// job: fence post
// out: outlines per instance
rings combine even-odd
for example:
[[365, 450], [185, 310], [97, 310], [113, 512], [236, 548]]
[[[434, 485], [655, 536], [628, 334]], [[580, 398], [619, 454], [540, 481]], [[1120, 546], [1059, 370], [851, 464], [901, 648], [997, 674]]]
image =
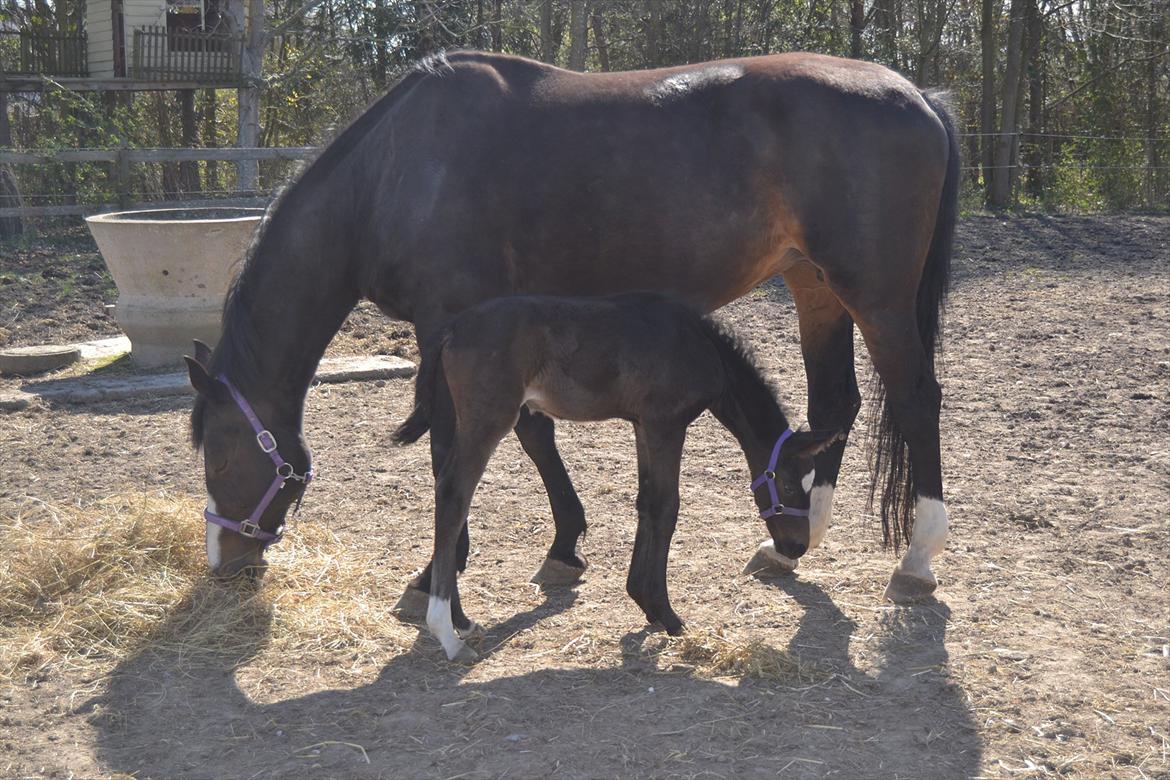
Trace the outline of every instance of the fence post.
[[130, 164], [127, 147], [124, 145], [116, 151], [115, 170], [115, 184], [119, 208], [123, 210], [129, 209], [131, 205], [130, 180]]

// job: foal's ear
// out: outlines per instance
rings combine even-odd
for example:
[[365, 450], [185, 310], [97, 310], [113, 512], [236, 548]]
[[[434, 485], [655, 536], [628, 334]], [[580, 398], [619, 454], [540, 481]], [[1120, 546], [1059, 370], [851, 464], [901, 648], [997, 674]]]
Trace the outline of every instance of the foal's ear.
[[198, 359], [188, 356], [184, 356], [188, 371], [190, 384], [199, 394], [210, 400], [218, 400], [221, 395], [218, 382], [212, 378], [203, 364]]
[[838, 430], [801, 431], [795, 432], [791, 438], [792, 446], [792, 454], [797, 457], [814, 457], [838, 441], [846, 439], [843, 431]]
[[196, 360], [204, 366], [209, 366], [211, 362], [211, 348], [204, 342], [198, 339], [193, 340], [195, 353], [194, 356]]

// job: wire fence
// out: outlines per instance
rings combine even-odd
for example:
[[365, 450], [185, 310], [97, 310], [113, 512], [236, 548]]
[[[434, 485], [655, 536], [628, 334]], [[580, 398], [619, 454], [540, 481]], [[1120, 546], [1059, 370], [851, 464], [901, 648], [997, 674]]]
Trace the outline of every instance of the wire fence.
[[[0, 219], [16, 217], [58, 217], [167, 201], [267, 199], [295, 177], [303, 162], [317, 153], [312, 147], [260, 150], [220, 149], [155, 149], [0, 150]], [[1170, 211], [1170, 137], [1020, 130], [1012, 133], [957, 133], [963, 152], [964, 195], [966, 206], [980, 206], [992, 178], [1009, 175], [1014, 205], [1056, 212], [1098, 212], [1132, 210]], [[1009, 163], [980, 164], [981, 154], [990, 139], [1011, 138]], [[255, 187], [245, 189], [239, 185], [237, 162], [250, 156], [257, 160], [258, 176]]]

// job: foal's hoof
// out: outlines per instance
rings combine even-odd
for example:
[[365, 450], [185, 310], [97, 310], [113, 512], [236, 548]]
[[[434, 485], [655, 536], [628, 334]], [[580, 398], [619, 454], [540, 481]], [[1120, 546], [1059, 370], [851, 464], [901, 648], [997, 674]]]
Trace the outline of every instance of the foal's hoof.
[[476, 638], [480, 638], [486, 635], [486, 630], [480, 624], [473, 620], [469, 620], [467, 627], [462, 629], [456, 628], [457, 635], [462, 639], [466, 640]]
[[393, 608], [400, 618], [410, 621], [415, 621], [425, 619], [429, 601], [429, 594], [412, 586], [407, 586], [403, 594]]
[[780, 577], [791, 573], [798, 567], [798, 560], [786, 557], [775, 551], [773, 540], [768, 540], [760, 545], [756, 552], [743, 570], [743, 574], [759, 577]]
[[890, 601], [897, 604], [910, 604], [922, 601], [930, 597], [937, 587], [937, 582], [932, 575], [927, 579], [901, 572], [895, 570], [883, 596]]
[[579, 553], [578, 558], [584, 565], [577, 567], [553, 558], [546, 558], [540, 568], [531, 578], [531, 582], [542, 585], [560, 586], [576, 584], [581, 578], [586, 570], [586, 561]]

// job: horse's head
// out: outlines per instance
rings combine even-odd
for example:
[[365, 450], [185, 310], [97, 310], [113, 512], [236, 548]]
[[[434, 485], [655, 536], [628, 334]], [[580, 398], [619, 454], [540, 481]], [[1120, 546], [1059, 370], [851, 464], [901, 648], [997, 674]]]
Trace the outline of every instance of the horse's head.
[[808, 550], [810, 537], [809, 511], [810, 494], [815, 476], [814, 457], [842, 437], [841, 431], [795, 431], [788, 430], [779, 437], [767, 454], [753, 460], [768, 464], [751, 484], [761, 516], [765, 521], [777, 552], [791, 559], [797, 559]]
[[226, 376], [213, 376], [209, 368], [211, 355], [208, 346], [196, 341], [196, 357], [186, 357], [190, 381], [198, 395], [192, 417], [192, 438], [203, 454], [208, 501], [206, 510], [208, 563], [214, 575], [230, 577], [242, 572], [255, 576], [262, 572], [264, 549], [279, 538], [288, 509], [299, 500], [311, 475], [311, 455], [300, 434], [299, 415], [282, 412], [271, 401], [258, 397], [246, 400]]

